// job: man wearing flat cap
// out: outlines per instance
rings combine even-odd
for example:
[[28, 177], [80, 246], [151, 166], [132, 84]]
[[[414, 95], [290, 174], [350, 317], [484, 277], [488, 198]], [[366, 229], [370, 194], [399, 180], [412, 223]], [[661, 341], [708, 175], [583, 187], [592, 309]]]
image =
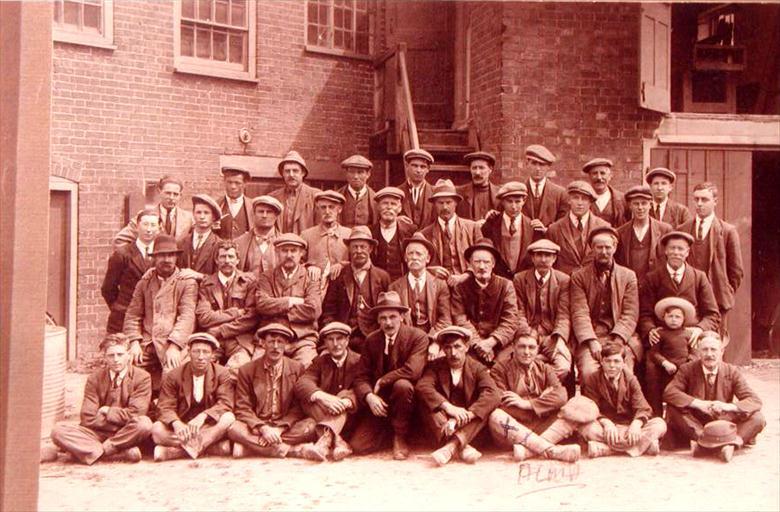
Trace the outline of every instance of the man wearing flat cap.
[[322, 270], [321, 286], [324, 292], [327, 288], [328, 282], [338, 277], [348, 258], [348, 252], [345, 242], [352, 230], [339, 224], [339, 219], [345, 200], [344, 196], [336, 191], [328, 190], [315, 194], [315, 203], [320, 219], [318, 224], [304, 230], [300, 233], [301, 238], [305, 240], [308, 246], [306, 263], [317, 267]]
[[180, 251], [177, 260], [177, 266], [182, 269], [188, 268], [202, 275], [209, 275], [214, 273], [216, 269], [215, 255], [220, 239], [213, 231], [214, 223], [219, 219], [220, 209], [216, 201], [206, 194], [196, 194], [192, 196], [193, 211], [193, 227], [188, 237], [176, 242]]
[[349, 325], [351, 329], [350, 346], [359, 352], [367, 336], [379, 327], [374, 316], [368, 313], [376, 304], [380, 293], [387, 291], [390, 283], [390, 277], [386, 272], [372, 264], [371, 254], [377, 244], [367, 226], [355, 226], [346, 241], [349, 255], [349, 261], [340, 274], [328, 287], [323, 303], [322, 325], [334, 322], [339, 322]]
[[152, 438], [155, 444], [154, 461], [160, 461], [188, 457], [195, 459], [205, 453], [226, 456], [230, 456], [230, 446], [225, 434], [236, 418], [232, 414], [234, 387], [227, 370], [220, 365], [213, 362], [214, 355], [220, 348], [219, 342], [212, 336], [203, 332], [192, 334], [188, 339], [190, 360], [164, 376], [157, 407], [158, 417], [152, 428]]
[[324, 462], [328, 457], [334, 461], [340, 461], [352, 454], [352, 449], [342, 436], [342, 432], [352, 430], [359, 404], [354, 389], [357, 375], [361, 368], [359, 354], [349, 349], [351, 327], [340, 322], [332, 322], [325, 325], [319, 332], [320, 341], [326, 350], [314, 360], [312, 364], [295, 384], [295, 394], [306, 415], [317, 422], [315, 427], [317, 441], [304, 446], [306, 458]]
[[309, 172], [304, 158], [297, 151], [289, 151], [278, 165], [277, 170], [284, 180], [285, 186], [270, 193], [270, 195], [278, 200], [283, 206], [282, 212], [277, 222], [277, 226], [281, 232], [299, 234], [304, 230], [315, 225], [319, 222], [319, 212], [316, 208], [314, 199], [319, 190], [303, 182]]
[[502, 214], [493, 216], [484, 223], [481, 228], [482, 236], [490, 239], [501, 255], [501, 259], [496, 263], [495, 274], [511, 280], [515, 273], [531, 266], [526, 253], [528, 245], [537, 237], [537, 232], [532, 227], [531, 222], [522, 212], [527, 196], [527, 188], [525, 184], [516, 181], [503, 184], [497, 193], [497, 197], [501, 205]]
[[447, 464], [455, 454], [464, 462], [473, 464], [483, 455], [470, 444], [486, 424], [489, 415], [499, 402], [498, 390], [487, 368], [468, 356], [470, 332], [462, 327], [448, 326], [437, 333], [437, 344], [441, 346], [445, 356], [428, 365], [415, 388], [417, 398], [423, 407], [423, 420], [430, 433], [434, 436], [438, 449], [431, 454], [436, 464], [440, 466]]
[[633, 372], [635, 364], [643, 361], [644, 353], [641, 341], [635, 333], [639, 311], [638, 282], [633, 271], [616, 263], [614, 257], [617, 246], [617, 231], [609, 225], [591, 231], [589, 241], [593, 254], [593, 261], [572, 274], [570, 287], [572, 326], [576, 343], [575, 357], [579, 374], [583, 379], [600, 368], [602, 347], [607, 343], [616, 343], [627, 348], [624, 354], [627, 371]]
[[346, 198], [339, 220], [342, 225], [350, 228], [357, 225], [372, 225], [377, 220], [375, 198], [375, 191], [367, 185], [373, 166], [371, 161], [359, 154], [355, 154], [341, 162], [341, 166], [346, 176], [347, 184], [336, 190]]
[[429, 200], [433, 192], [431, 184], [425, 179], [434, 160], [433, 156], [427, 151], [423, 149], [410, 149], [404, 153], [405, 181], [398, 187], [404, 194], [401, 215], [410, 220], [418, 230], [423, 228], [433, 222], [434, 216], [433, 204]]
[[393, 281], [399, 278], [405, 273], [404, 256], [402, 246], [403, 241], [410, 237], [416, 230], [416, 226], [410, 222], [403, 222], [404, 217], [399, 217], [402, 210], [402, 205], [405, 195], [403, 191], [395, 187], [386, 187], [376, 192], [375, 199], [377, 206], [377, 214], [378, 220], [370, 227], [373, 238], [378, 242], [372, 259], [375, 265], [387, 271]]
[[281, 202], [272, 196], [264, 195], [253, 198], [251, 207], [253, 223], [253, 227], [248, 231], [235, 239], [237, 253], [239, 260], [238, 269], [247, 272], [252, 272], [258, 275], [266, 271], [271, 270], [276, 267], [276, 260], [273, 242], [280, 233], [276, 225], [283, 209]]
[[672, 230], [672, 227], [651, 217], [652, 195], [650, 188], [646, 186], [636, 186], [629, 189], [625, 195], [625, 200], [632, 215], [632, 220], [617, 228], [618, 236], [618, 248], [614, 258], [618, 263], [634, 271], [640, 284], [645, 275], [656, 267], [665, 263], [663, 251], [659, 241], [662, 236]]
[[476, 221], [484, 219], [489, 212], [497, 209], [498, 205], [497, 197], [498, 187], [489, 181], [496, 162], [495, 156], [491, 153], [483, 151], [466, 154], [463, 159], [469, 167], [471, 174], [471, 182], [457, 187], [457, 191], [463, 199], [457, 206], [457, 213], [460, 217]]
[[428, 265], [435, 250], [433, 246], [419, 231], [403, 242], [403, 251], [408, 273], [391, 283], [388, 289], [398, 293], [402, 303], [409, 310], [404, 315], [405, 323], [420, 329], [427, 333], [430, 343], [428, 347], [428, 361], [444, 356], [436, 340], [438, 332], [445, 327], [452, 325], [450, 298], [450, 290], [445, 281], [437, 277], [427, 269]]
[[465, 250], [465, 256], [469, 261], [471, 270], [466, 279], [452, 288], [451, 310], [454, 324], [465, 328], [471, 333], [470, 348], [472, 354], [485, 364], [492, 365], [497, 358], [509, 356], [517, 322], [517, 305], [515, 292], [512, 282], [495, 274], [493, 270], [500, 256], [490, 240], [483, 238]]
[[569, 213], [564, 217], [552, 223], [548, 228], [546, 237], [561, 247], [556, 263], [556, 268], [568, 275], [592, 261], [592, 255], [588, 247], [588, 238], [593, 229], [610, 225], [606, 221], [592, 214], [590, 209], [596, 195], [590, 184], [584, 181], [577, 180], [570, 183], [567, 187]]
[[153, 393], [155, 397], [160, 385], [162, 374], [180, 366], [186, 357], [187, 341], [195, 326], [195, 309], [197, 301], [198, 283], [192, 275], [182, 271], [175, 265], [179, 251], [175, 238], [169, 235], [159, 235], [156, 240], [152, 254], [154, 268], [150, 269], [139, 281], [135, 289], [124, 320], [123, 331], [130, 342], [130, 352], [133, 364], [147, 370], [152, 376]]
[[630, 220], [630, 214], [627, 210], [623, 194], [609, 185], [613, 176], [613, 162], [605, 158], [594, 158], [586, 163], [582, 168], [582, 172], [587, 174], [595, 193], [594, 201], [591, 205], [592, 213], [608, 222], [612, 227], [617, 227]]
[[303, 445], [315, 440], [315, 420], [306, 417], [295, 395], [295, 385], [305, 369], [302, 364], [285, 356], [289, 346], [294, 342], [295, 333], [284, 324], [272, 323], [259, 328], [256, 334], [264, 351], [264, 356], [240, 367], [236, 384], [234, 413], [236, 420], [228, 430], [228, 438], [233, 441], [233, 458], [239, 458], [250, 455], [275, 458], [296, 457], [305, 458]]
[[414, 408], [414, 385], [421, 376], [425, 365], [428, 339], [424, 331], [403, 324], [403, 316], [409, 309], [402, 304], [397, 292], [389, 291], [380, 295], [376, 305], [370, 312], [375, 315], [380, 328], [369, 335], [366, 339], [361, 356], [361, 369], [355, 383], [355, 392], [361, 405], [365, 404], [367, 408], [361, 416], [349, 442], [355, 453], [360, 454], [376, 451], [387, 447], [392, 435], [393, 457], [397, 460], [405, 460], [409, 455], [407, 440]]
[[512, 280], [516, 292], [518, 307], [518, 320], [517, 335], [530, 335], [537, 340], [540, 358], [554, 368], [556, 374], [561, 382], [567, 382], [568, 377], [573, 375], [573, 358], [569, 347], [570, 331], [570, 277], [562, 272], [555, 270], [553, 266], [560, 248], [554, 243], [546, 239], [541, 239], [528, 245], [528, 252], [533, 268], [517, 273]]
[[565, 188], [553, 182], [548, 178], [552, 170], [552, 165], [556, 160], [555, 156], [545, 147], [541, 145], [529, 145], [525, 151], [525, 164], [529, 178], [526, 184], [528, 193], [528, 197], [523, 207], [523, 213], [531, 220], [532, 228], [538, 233], [543, 235], [551, 223], [565, 216], [568, 210], [567, 192]]
[[258, 277], [255, 290], [255, 302], [257, 311], [261, 318], [261, 323], [281, 323], [289, 326], [295, 332], [296, 341], [286, 344], [286, 355], [301, 363], [304, 367], [308, 367], [316, 356], [317, 330], [317, 321], [322, 311], [320, 288], [319, 280], [312, 277], [303, 265], [302, 260], [307, 248], [306, 242], [299, 236], [292, 233], [284, 233], [275, 238], [274, 245], [278, 264], [276, 268], [265, 272]]
[[676, 173], [666, 168], [658, 167], [649, 171], [645, 176], [645, 181], [652, 191], [653, 199], [653, 203], [651, 209], [651, 217], [655, 219], [668, 224], [675, 228], [692, 218], [691, 213], [685, 205], [670, 198], [676, 178]]
[[433, 203], [436, 214], [435, 220], [420, 232], [432, 243], [435, 249], [431, 265], [434, 273], [437, 277], [447, 280], [450, 287], [461, 278], [468, 268], [468, 263], [463, 252], [481, 236], [477, 222], [461, 218], [456, 213], [457, 205], [463, 199], [457, 192], [453, 183], [449, 180], [442, 179], [437, 182], [429, 199]]
[[220, 238], [232, 240], [252, 229], [252, 200], [245, 195], [245, 188], [251, 177], [249, 171], [239, 166], [223, 166], [221, 170], [225, 194], [218, 199], [218, 206], [220, 210], [219, 222], [219, 229], [215, 231]]

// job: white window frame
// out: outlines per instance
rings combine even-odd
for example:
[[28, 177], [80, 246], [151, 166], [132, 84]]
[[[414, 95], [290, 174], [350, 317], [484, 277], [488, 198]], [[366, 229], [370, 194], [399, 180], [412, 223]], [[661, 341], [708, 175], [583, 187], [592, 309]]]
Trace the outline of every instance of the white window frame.
[[[328, 13], [330, 33], [329, 42], [331, 46], [323, 46], [309, 43], [308, 38], [308, 31], [309, 21], [308, 17], [309, 9], [309, 0], [304, 2], [304, 43], [306, 51], [353, 58], [363, 60], [372, 60], [373, 46], [373, 26], [375, 19], [374, 7], [375, 0], [367, 0], [368, 30], [368, 53], [364, 54], [339, 48], [332, 47], [334, 24], [333, 18], [334, 6], [334, 0], [329, 0], [329, 15]], [[356, 21], [353, 17], [353, 26], [356, 34]], [[353, 5], [352, 13], [357, 13]], [[354, 4], [355, 0], [351, 0]]]
[[52, 37], [54, 41], [101, 48], [113, 50], [118, 47], [114, 45], [113, 22], [113, 8], [114, 4], [113, 0], [103, 0], [102, 11], [101, 9], [103, 33], [99, 34], [88, 33], [76, 30], [65, 24], [56, 24], [52, 18]]
[[174, 36], [174, 68], [175, 72], [194, 74], [252, 82], [258, 82], [256, 77], [257, 31], [257, 0], [247, 0], [247, 25], [248, 31], [247, 54], [247, 69], [241, 69], [237, 64], [181, 55], [181, 0], [174, 0], [173, 4]]

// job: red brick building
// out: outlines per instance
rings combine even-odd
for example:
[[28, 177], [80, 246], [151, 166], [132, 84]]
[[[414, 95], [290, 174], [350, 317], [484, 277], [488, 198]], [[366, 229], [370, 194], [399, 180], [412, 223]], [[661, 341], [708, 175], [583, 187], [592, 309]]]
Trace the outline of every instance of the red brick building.
[[[183, 178], [186, 198], [195, 191], [220, 194], [219, 166], [226, 161], [240, 161], [253, 171], [252, 195], [276, 186], [275, 163], [289, 149], [297, 149], [313, 167], [312, 179], [327, 187], [338, 181], [338, 161], [355, 152], [369, 155], [375, 163], [374, 182], [401, 182], [399, 154], [416, 143], [433, 151], [438, 160], [432, 176], [448, 175], [457, 181], [468, 179], [459, 157], [477, 147], [495, 152], [499, 159], [496, 182], [523, 176], [523, 148], [532, 143], [543, 143], [559, 156], [556, 180], [564, 183], [579, 175], [582, 163], [598, 155], [615, 161], [618, 189], [637, 183], [651, 166], [666, 165], [681, 175], [676, 194], [684, 199], [696, 181], [718, 181], [722, 191], [719, 214], [739, 227], [747, 272], [733, 320], [745, 334], [730, 348], [733, 361], [749, 360], [751, 324], [771, 316], [774, 305], [751, 308], [751, 283], [755, 294], [780, 272], [770, 256], [779, 242], [770, 230], [755, 228], [758, 218], [778, 218], [769, 190], [778, 190], [779, 113], [778, 58], [780, 7], [773, 5], [702, 5], [481, 2], [430, 2], [339, 0], [298, 1], [182, 0], [171, 3], [87, 0], [55, 3], [52, 91], [52, 200], [49, 310], [59, 322], [70, 326], [69, 357], [89, 359], [104, 328], [107, 310], [99, 294], [112, 236], [148, 194], [149, 185], [165, 173]], [[238, 140], [242, 127], [252, 135], [248, 144]], [[751, 260], [764, 278], [751, 277]]]

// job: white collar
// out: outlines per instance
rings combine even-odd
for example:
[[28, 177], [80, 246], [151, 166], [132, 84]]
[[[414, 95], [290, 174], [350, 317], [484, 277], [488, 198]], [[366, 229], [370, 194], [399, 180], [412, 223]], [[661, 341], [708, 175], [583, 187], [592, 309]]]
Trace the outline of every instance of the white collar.
[[203, 382], [204, 378], [205, 378], [205, 374], [203, 375], [197, 376], [193, 374], [192, 376], [193, 378], [193, 382], [197, 383], [199, 382]]
[[448, 225], [451, 233], [454, 231], [455, 223], [458, 217], [455, 213], [449, 220], [445, 222], [441, 217], [437, 217], [437, 220], [439, 225], [442, 230], [444, 230], [447, 228], [444, 226]]
[[236, 277], [236, 272], [234, 271], [233, 275], [229, 277], [224, 275], [221, 271], [218, 271], [217, 275], [220, 282], [224, 287], [227, 287], [230, 282]]
[[451, 368], [450, 367], [450, 372], [452, 379], [452, 381], [453, 385], [458, 386], [460, 383], [462, 379], [463, 369], [463, 367], [455, 369]]
[[701, 367], [706, 381], [706, 376], [711, 374], [717, 376], [719, 369], [720, 364], [716, 365], [716, 366], [714, 370], [708, 370], [702, 363]]
[[544, 276], [542, 276], [535, 268], [534, 273], [535, 277], [537, 281], [541, 279], [543, 283], [544, 284], [545, 284], [549, 281], [552, 274], [552, 269]]
[[[589, 220], [590, 212], [586, 212], [581, 218], [583, 226], [583, 228], [586, 228], [588, 224]], [[577, 216], [570, 212], [569, 215], [570, 220], [572, 225], [576, 230], [578, 220]]]
[[398, 225], [396, 221], [389, 227], [383, 227], [380, 223], [380, 233], [386, 242], [390, 242], [396, 234]]
[[539, 191], [539, 195], [542, 195], [546, 184], [546, 177], [543, 177], [540, 181], [535, 181], [529, 177], [530, 193], [533, 195], [537, 186]]
[[637, 229], [636, 225], [632, 223], [632, 228], [637, 237], [640, 241], [643, 240], [650, 226], [650, 222], [648, 222], [648, 223], [641, 227], [642, 228]]
[[287, 272], [283, 267], [279, 267], [284, 277], [289, 280], [290, 279], [295, 275], [300, 265], [298, 265], [292, 272], [288, 273]]
[[521, 215], [523, 214], [518, 214], [514, 219], [505, 213], [502, 214], [504, 223], [508, 230], [512, 223], [514, 223], [516, 229], [520, 231], [521, 225]]
[[426, 282], [426, 276], [427, 272], [424, 271], [421, 276], [422, 277], [416, 278], [410, 271], [408, 274], [408, 282], [410, 286], [410, 287], [414, 288], [418, 280], [422, 289], [425, 286]]
[[[119, 381], [121, 382], [126, 377], [127, 371], [127, 367], [126, 367], [121, 371], [119, 373]], [[117, 373], [109, 369], [109, 376], [112, 382], [113, 384], [113, 382], [116, 377]]]
[[346, 360], [348, 355], [348, 351], [345, 351], [344, 355], [341, 359], [337, 360], [331, 356], [331, 360], [333, 361], [337, 368], [341, 368], [344, 364]]
[[696, 225], [702, 224], [702, 230], [708, 231], [713, 222], [715, 217], [715, 213], [714, 212], [706, 217], [702, 218], [696, 216]]
[[[193, 230], [192, 241], [194, 246], [200, 235], [197, 231]], [[210, 236], [211, 232], [211, 230], [209, 230], [202, 234], [202, 240], [204, 243], [206, 239]]]
[[233, 199], [226, 195], [226, 201], [230, 204], [243, 205], [244, 201], [244, 195], [242, 194], [239, 198]]
[[347, 188], [351, 195], [357, 200], [358, 200], [365, 194], [367, 190], [367, 186], [364, 185], [362, 189], [358, 191], [354, 190], [351, 186], [348, 185]]
[[600, 211], [604, 210], [612, 197], [611, 191], [609, 187], [607, 187], [604, 192], [600, 195], [597, 194], [595, 201], [595, 203]]
[[135, 244], [138, 249], [145, 258], [147, 255], [147, 251], [151, 252], [153, 251], [154, 241], [150, 242], [148, 245], [144, 245], [142, 241], [141, 240], [137, 238]]
[[684, 276], [685, 271], [686, 269], [686, 265], [684, 264], [678, 269], [677, 270], [673, 269], [667, 262], [666, 267], [668, 272], [670, 276], [674, 279], [674, 277], [678, 272], [680, 276], [680, 277]]

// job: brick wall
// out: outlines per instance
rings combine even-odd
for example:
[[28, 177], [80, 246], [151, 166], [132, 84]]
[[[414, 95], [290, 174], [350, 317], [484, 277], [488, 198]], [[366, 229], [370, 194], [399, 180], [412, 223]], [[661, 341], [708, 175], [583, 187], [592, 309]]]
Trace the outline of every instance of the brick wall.
[[114, 10], [115, 51], [60, 43], [54, 45], [52, 91], [52, 173], [79, 182], [78, 327], [78, 351], [81, 359], [90, 359], [103, 332], [108, 311], [98, 291], [110, 252], [110, 239], [122, 226], [124, 196], [131, 191], [142, 192], [144, 180], [153, 180], [166, 173], [178, 174], [185, 181], [185, 208], [193, 192], [219, 193], [218, 155], [243, 153], [243, 147], [238, 141], [238, 128], [248, 127], [254, 136], [246, 151], [251, 155], [279, 156], [294, 147], [309, 161], [325, 160], [338, 161], [355, 152], [366, 153], [372, 115], [372, 70], [369, 62], [311, 53], [304, 50], [304, 2], [258, 1], [257, 73], [258, 84], [177, 73], [173, 69], [173, 7], [168, 3], [115, 2]]

